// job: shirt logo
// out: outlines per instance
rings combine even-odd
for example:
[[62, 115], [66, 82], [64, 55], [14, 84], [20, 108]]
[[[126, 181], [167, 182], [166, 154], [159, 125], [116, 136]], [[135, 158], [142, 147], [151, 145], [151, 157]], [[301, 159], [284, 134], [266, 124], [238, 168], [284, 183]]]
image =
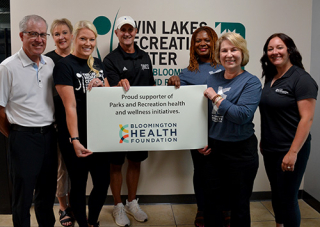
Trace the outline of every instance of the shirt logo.
[[[76, 91], [81, 91], [82, 88], [83, 93], [86, 93], [87, 88], [89, 84], [92, 79], [96, 78], [96, 76], [95, 72], [84, 73], [80, 72], [81, 73], [76, 73], [76, 76], [78, 80], [79, 85], [80, 86], [75, 88]], [[100, 70], [99, 73], [99, 77], [97, 78], [102, 78], [102, 80], [104, 79], [104, 75], [103, 70]]]
[[127, 71], [127, 68], [125, 67], [124, 66], [123, 71]]
[[289, 92], [284, 90], [281, 88], [280, 89], [276, 89], [275, 91], [276, 93], [285, 94], [289, 94]]
[[141, 68], [142, 70], [149, 69], [149, 64], [141, 64]]
[[220, 86], [219, 85], [217, 94], [221, 95], [225, 100], [227, 97], [227, 95], [223, 93], [230, 91], [229, 90], [231, 89], [231, 87], [227, 88], [222, 88], [224, 87]]
[[[215, 122], [223, 122], [223, 116], [219, 115], [217, 106], [215, 105], [213, 105], [212, 112], [212, 121]], [[224, 87], [220, 86], [219, 85], [217, 94], [221, 95], [225, 100], [227, 97], [227, 95], [223, 93], [230, 91], [231, 87], [227, 88], [222, 88]]]
[[212, 75], [222, 71], [223, 70], [219, 69], [216, 71], [209, 71], [209, 74]]

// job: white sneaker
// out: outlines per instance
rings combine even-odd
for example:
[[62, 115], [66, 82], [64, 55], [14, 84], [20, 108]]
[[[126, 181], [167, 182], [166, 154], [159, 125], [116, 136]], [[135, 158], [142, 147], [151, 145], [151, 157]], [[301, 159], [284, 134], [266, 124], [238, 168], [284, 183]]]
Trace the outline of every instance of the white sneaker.
[[130, 226], [130, 221], [127, 216], [125, 211], [124, 206], [122, 203], [118, 203], [114, 208], [112, 213], [115, 220], [115, 223], [119, 226]]
[[148, 219], [148, 217], [146, 213], [142, 210], [141, 209], [138, 203], [138, 201], [139, 199], [135, 200], [133, 200], [130, 202], [129, 203], [127, 199], [126, 201], [125, 210], [128, 214], [132, 215], [135, 219], [136, 220], [140, 222], [146, 222]]

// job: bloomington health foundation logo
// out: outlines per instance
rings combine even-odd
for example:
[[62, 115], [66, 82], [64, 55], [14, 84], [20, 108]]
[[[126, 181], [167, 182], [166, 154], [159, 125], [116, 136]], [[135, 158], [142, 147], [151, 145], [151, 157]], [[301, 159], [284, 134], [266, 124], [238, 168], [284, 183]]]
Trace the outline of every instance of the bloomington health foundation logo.
[[178, 130], [177, 123], [142, 123], [140, 124], [119, 124], [119, 139], [120, 137], [119, 143], [123, 144], [124, 143], [156, 143], [160, 142], [165, 143], [178, 142]]
[[128, 127], [128, 124], [124, 125], [124, 126], [121, 124], [119, 124], [120, 129], [119, 131], [119, 135], [120, 139], [119, 143], [124, 143], [122, 142], [129, 143], [129, 142], [126, 138], [130, 137], [129, 136], [129, 134], [122, 135], [124, 134], [122, 133], [129, 133], [129, 130], [125, 129]]

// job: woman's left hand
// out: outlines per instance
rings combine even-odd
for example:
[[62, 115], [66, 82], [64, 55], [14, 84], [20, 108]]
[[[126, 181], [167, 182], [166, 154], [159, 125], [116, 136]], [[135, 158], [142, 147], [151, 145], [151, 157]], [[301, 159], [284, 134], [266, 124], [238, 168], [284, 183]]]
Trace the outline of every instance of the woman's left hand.
[[211, 87], [207, 88], [204, 92], [204, 96], [211, 100], [213, 99], [213, 97], [217, 95], [217, 94], [213, 88]]
[[208, 145], [206, 146], [202, 149], [198, 149], [199, 153], [200, 153], [206, 156], [207, 154], [208, 156], [211, 152], [211, 148], [208, 147]]
[[281, 164], [282, 171], [294, 171], [295, 164], [297, 159], [297, 153], [291, 152], [289, 151], [284, 157], [282, 161], [282, 166]]
[[88, 86], [88, 88], [89, 92], [92, 88], [93, 87], [102, 87], [104, 86], [103, 81], [102, 81], [98, 78], [93, 78], [95, 79], [91, 80]]

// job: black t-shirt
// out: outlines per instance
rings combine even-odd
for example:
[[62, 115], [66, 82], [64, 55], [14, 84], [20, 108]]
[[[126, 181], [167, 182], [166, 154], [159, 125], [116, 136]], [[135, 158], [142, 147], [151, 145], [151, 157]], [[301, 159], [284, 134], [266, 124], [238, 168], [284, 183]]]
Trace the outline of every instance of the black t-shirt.
[[[61, 120], [65, 119], [65, 110], [62, 101], [55, 88], [54, 89], [54, 97], [55, 115], [55, 119], [58, 126], [58, 128], [61, 121]], [[59, 55], [54, 50], [44, 54], [47, 56], [51, 58], [56, 65], [57, 63], [57, 62], [63, 58], [63, 57]]]
[[[87, 87], [90, 81], [96, 77], [96, 73], [92, 72], [87, 64], [87, 60], [79, 58], [72, 54], [60, 60], [55, 66], [53, 72], [53, 76], [55, 85], [68, 85], [73, 87], [77, 106], [78, 130], [81, 143], [86, 147], [87, 139], [87, 131], [86, 124], [87, 126], [86, 107], [86, 95]], [[98, 59], [94, 57], [94, 65], [93, 67], [99, 71], [99, 79], [104, 80], [106, 73], [103, 66], [102, 62]], [[66, 125], [66, 121], [62, 122], [63, 126], [61, 127], [64, 131], [67, 129]]]
[[123, 51], [123, 50], [119, 44], [118, 47], [113, 51], [106, 56], [103, 61], [107, 74], [107, 78], [110, 86], [116, 86], [121, 79], [128, 79], [131, 86], [152, 86], [155, 84], [152, 67], [151, 61], [149, 55], [138, 47], [139, 46], [135, 45], [135, 54], [129, 54]]
[[64, 57], [61, 57], [63, 56], [58, 55], [55, 51], [54, 49], [53, 51], [51, 51], [45, 54], [45, 56], [47, 56], [51, 58], [55, 64]]
[[[277, 79], [270, 88], [271, 81], [267, 82], [264, 86], [261, 97], [260, 105], [259, 105], [261, 117], [261, 145], [264, 152], [288, 152], [295, 135], [300, 119], [299, 111], [297, 101], [311, 98], [316, 99], [317, 97], [318, 86], [312, 77], [304, 70], [296, 66], [292, 66], [281, 78]], [[310, 134], [308, 138], [310, 141]]]

